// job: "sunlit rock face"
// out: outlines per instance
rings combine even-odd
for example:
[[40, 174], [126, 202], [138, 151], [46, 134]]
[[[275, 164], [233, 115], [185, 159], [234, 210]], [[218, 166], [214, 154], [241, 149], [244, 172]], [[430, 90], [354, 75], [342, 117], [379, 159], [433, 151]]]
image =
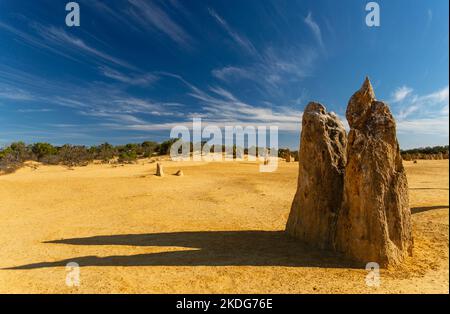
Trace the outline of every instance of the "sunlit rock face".
[[367, 77], [361, 88], [350, 98], [346, 114], [350, 129], [348, 136], [342, 123], [334, 113], [327, 113], [323, 104], [311, 103], [306, 107], [303, 115], [301, 139], [299, 154], [299, 173], [297, 190], [291, 209], [286, 228], [288, 233], [309, 245], [324, 249], [333, 249], [350, 258], [364, 263], [375, 262], [383, 266], [399, 264], [408, 256], [412, 254], [413, 243], [407, 181], [396, 135], [396, 124], [387, 104], [377, 100], [370, 82]]
[[288, 233], [308, 244], [320, 248], [331, 248], [339, 209], [342, 200], [343, 190], [343, 177], [346, 160], [345, 156], [347, 139], [344, 125], [334, 113], [327, 113], [325, 107], [318, 103], [310, 102], [303, 112], [301, 140], [299, 152], [299, 171], [297, 191], [291, 209], [286, 228]]
[[377, 100], [370, 82], [367, 77], [362, 87], [351, 98], [348, 104], [346, 115], [350, 128], [347, 147], [347, 164], [345, 168], [343, 196], [343, 200], [337, 223], [336, 236], [334, 245], [337, 250], [354, 259], [365, 263], [376, 262], [384, 266], [401, 263], [406, 256], [412, 254], [413, 243], [407, 181], [405, 170], [403, 166], [396, 134], [396, 124], [387, 104]]

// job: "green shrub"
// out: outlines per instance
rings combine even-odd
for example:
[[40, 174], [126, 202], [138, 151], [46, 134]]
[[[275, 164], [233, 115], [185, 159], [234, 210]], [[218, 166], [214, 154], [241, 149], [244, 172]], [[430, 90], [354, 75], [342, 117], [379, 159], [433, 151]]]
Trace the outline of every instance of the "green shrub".
[[92, 155], [93, 153], [95, 159], [101, 160], [104, 162], [108, 162], [116, 156], [117, 156], [117, 150], [114, 146], [106, 142], [98, 146], [92, 146], [90, 149]]
[[159, 146], [159, 147], [158, 151], [159, 155], [166, 155], [170, 154], [170, 150], [172, 145], [177, 141], [179, 140], [177, 139], [170, 139], [170, 140], [162, 142]]
[[137, 153], [134, 151], [130, 151], [128, 152], [121, 152], [119, 155], [119, 159], [117, 160], [121, 163], [132, 163], [136, 161], [137, 159]]
[[8, 148], [1, 151], [0, 152], [0, 172], [7, 173], [11, 173], [21, 167], [22, 163], [22, 162], [18, 161], [16, 157], [9, 148]]
[[286, 148], [287, 149], [279, 149], [278, 152], [278, 157], [283, 158], [285, 159], [290, 158], [290, 154], [291, 154], [290, 150]]
[[58, 152], [59, 160], [63, 165], [72, 166], [85, 166], [94, 159], [94, 155], [84, 146], [79, 146], [65, 145], [60, 148]]
[[38, 161], [46, 160], [50, 159], [49, 156], [58, 154], [57, 153], [57, 148], [48, 143], [36, 143], [31, 147], [32, 152], [36, 155]]
[[142, 156], [145, 158], [151, 157], [159, 148], [159, 144], [155, 142], [147, 141], [146, 141], [141, 144], [142, 154]]

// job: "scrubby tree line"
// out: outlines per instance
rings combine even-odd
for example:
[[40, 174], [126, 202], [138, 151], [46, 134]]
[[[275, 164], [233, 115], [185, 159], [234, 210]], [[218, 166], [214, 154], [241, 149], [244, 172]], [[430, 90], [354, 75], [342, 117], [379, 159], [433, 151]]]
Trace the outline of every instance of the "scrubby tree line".
[[26, 161], [37, 161], [45, 164], [49, 164], [53, 165], [60, 164], [68, 166], [81, 166], [86, 165], [94, 160], [99, 160], [106, 163], [114, 160], [120, 163], [128, 163], [133, 162], [139, 158], [146, 158], [155, 155], [164, 155], [169, 153], [171, 145], [176, 140], [172, 140], [161, 143], [146, 141], [139, 144], [113, 145], [106, 143], [97, 146], [69, 145], [57, 146], [47, 143], [37, 143], [28, 145], [23, 142], [16, 142], [6, 147], [0, 149], [0, 171], [9, 172], [13, 171], [18, 168]]
[[432, 147], [418, 148], [406, 150], [402, 150], [401, 153], [404, 154], [415, 154], [419, 153], [424, 154], [429, 154], [448, 153], [449, 151], [449, 147], [448, 145], [446, 146], [436, 146]]
[[448, 145], [446, 146], [439, 146], [419, 148], [404, 150], [401, 151], [401, 154], [404, 160], [428, 159], [448, 159], [449, 157], [449, 147]]
[[[178, 139], [171, 139], [160, 143], [150, 141], [121, 145], [113, 145], [106, 143], [95, 146], [71, 145], [56, 146], [46, 143], [41, 142], [28, 145], [23, 142], [15, 142], [10, 145], [0, 149], [0, 171], [5, 172], [11, 172], [22, 166], [25, 161], [36, 161], [46, 164], [54, 165], [59, 164], [69, 166], [84, 166], [95, 160], [97, 160], [107, 163], [112, 161], [120, 163], [132, 163], [141, 158], [146, 158], [158, 155], [168, 155], [172, 146]], [[402, 150], [401, 154], [404, 160], [427, 159], [449, 159], [449, 145], [446, 146], [439, 146]], [[250, 148], [240, 148], [233, 145], [233, 156], [236, 157], [237, 153], [252, 154], [259, 156], [266, 152], [265, 148], [252, 147]], [[278, 157], [285, 158], [291, 156], [298, 160], [298, 151], [291, 151], [285, 147], [278, 150]], [[193, 143], [189, 143], [191, 152], [200, 148], [194, 147]], [[226, 147], [222, 145], [218, 151], [226, 152]], [[214, 152], [217, 147], [211, 146], [207, 150]], [[207, 141], [201, 142], [201, 148], [204, 149]]]
[[[171, 139], [160, 143], [149, 141], [114, 146], [108, 143], [104, 143], [96, 146], [72, 145], [55, 146], [51, 144], [41, 142], [27, 145], [23, 142], [15, 142], [10, 145], [0, 149], [0, 172], [12, 172], [21, 167], [25, 161], [35, 161], [51, 165], [63, 165], [71, 167], [76, 166], [84, 166], [95, 160], [101, 161], [105, 163], [115, 162], [120, 163], [132, 163], [141, 158], [146, 158], [159, 155], [168, 155], [172, 146], [178, 139]], [[257, 147], [245, 148], [241, 148], [234, 145], [232, 149], [234, 158], [239, 153], [257, 155], [255, 156], [263, 155], [267, 149]], [[196, 151], [200, 149], [212, 152], [218, 149], [214, 145], [206, 148], [206, 140], [196, 145], [189, 143], [191, 152]], [[226, 147], [222, 145], [217, 151], [226, 152]]]

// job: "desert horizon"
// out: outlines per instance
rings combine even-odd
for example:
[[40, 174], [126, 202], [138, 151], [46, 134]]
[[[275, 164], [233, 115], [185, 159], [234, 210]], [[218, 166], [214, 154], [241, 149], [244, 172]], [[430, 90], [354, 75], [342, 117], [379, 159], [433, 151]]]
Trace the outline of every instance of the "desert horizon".
[[[415, 247], [413, 256], [401, 267], [381, 270], [382, 285], [378, 289], [364, 284], [367, 272], [363, 264], [354, 262], [329, 252], [308, 247], [284, 234], [284, 228], [296, 187], [297, 163], [281, 162], [275, 173], [259, 173], [256, 162], [175, 162], [167, 156], [157, 161], [164, 165], [165, 177], [156, 177], [156, 163], [148, 159], [122, 166], [98, 164], [72, 168], [28, 163], [14, 173], [0, 176], [2, 251], [0, 270], [0, 293], [448, 293], [448, 160], [419, 160], [416, 164], [411, 161], [405, 162], [409, 182]], [[66, 265], [71, 262], [79, 263], [81, 286], [68, 288], [64, 280], [67, 273]], [[183, 170], [183, 177], [173, 175], [179, 170]], [[202, 187], [206, 185], [210, 187], [206, 193]]]

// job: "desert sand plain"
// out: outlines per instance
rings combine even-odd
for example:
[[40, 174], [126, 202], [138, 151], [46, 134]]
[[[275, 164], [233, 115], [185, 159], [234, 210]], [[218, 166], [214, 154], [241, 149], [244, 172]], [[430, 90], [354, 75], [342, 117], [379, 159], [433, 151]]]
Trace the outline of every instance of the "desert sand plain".
[[[449, 160], [404, 162], [408, 176], [415, 242], [414, 254], [402, 268], [381, 270], [381, 284], [378, 288], [365, 286], [365, 265], [355, 264], [333, 254], [308, 248], [285, 235], [283, 231], [296, 189], [298, 163], [280, 163], [275, 173], [259, 173], [257, 163], [245, 162], [181, 162], [163, 161], [166, 177], [154, 177], [156, 164], [144, 160], [134, 165], [117, 166], [96, 164], [72, 169], [60, 166], [27, 166], [12, 174], [0, 176], [0, 293], [449, 293]], [[65, 282], [67, 272], [65, 264], [76, 261], [80, 266], [80, 287], [68, 287]], [[171, 175], [180, 169], [184, 170], [183, 178]]]

